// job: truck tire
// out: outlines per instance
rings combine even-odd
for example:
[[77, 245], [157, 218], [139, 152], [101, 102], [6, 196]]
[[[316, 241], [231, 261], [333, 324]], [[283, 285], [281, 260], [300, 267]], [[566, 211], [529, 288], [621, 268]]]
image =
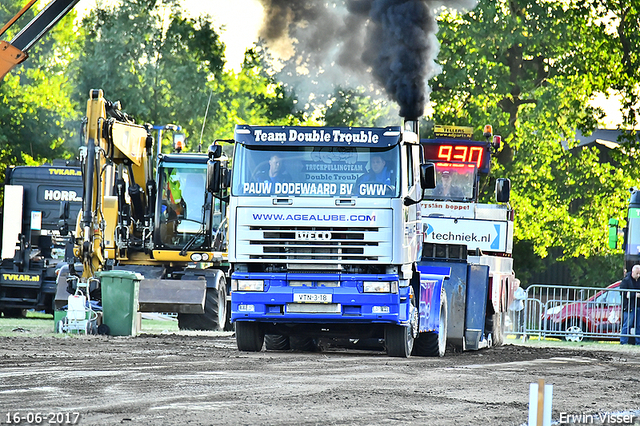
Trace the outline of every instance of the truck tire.
[[50, 314], [53, 315], [55, 310], [55, 295], [52, 295], [45, 298], [45, 308], [44, 310], [46, 314]]
[[178, 325], [181, 330], [211, 330], [215, 331], [223, 329], [227, 321], [227, 310], [226, 293], [223, 276], [218, 282], [218, 289], [212, 288], [207, 288], [204, 308], [205, 312], [202, 314], [178, 314]]
[[441, 293], [440, 302], [439, 325], [439, 331], [437, 332], [420, 333], [418, 337], [415, 341], [413, 355], [423, 356], [443, 357], [446, 351], [447, 337], [447, 328], [448, 324], [447, 317], [448, 313], [447, 306], [446, 294], [443, 287]]
[[418, 313], [415, 304], [415, 297], [411, 297], [411, 303], [409, 317], [409, 324], [405, 326], [394, 324], [386, 324], [384, 332], [385, 344], [388, 356], [409, 358], [413, 350], [415, 338], [418, 334]]
[[243, 321], [238, 321], [236, 324], [236, 341], [238, 350], [243, 351], [257, 352], [261, 351], [264, 343], [264, 338], [265, 336], [259, 324], [255, 322]]
[[26, 317], [26, 310], [21, 308], [5, 308], [3, 309], [4, 317], [7, 318], [22, 318]]
[[318, 348], [317, 341], [313, 338], [302, 336], [290, 336], [289, 339], [290, 348], [295, 351], [308, 352], [317, 352]]
[[288, 336], [272, 334], [265, 334], [265, 348], [268, 350], [272, 350], [283, 351], [291, 349], [290, 341]]

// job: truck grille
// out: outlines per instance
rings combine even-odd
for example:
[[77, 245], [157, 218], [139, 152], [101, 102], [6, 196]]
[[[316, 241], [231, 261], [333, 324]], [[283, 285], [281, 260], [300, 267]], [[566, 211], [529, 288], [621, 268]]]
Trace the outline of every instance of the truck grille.
[[297, 263], [305, 263], [311, 261], [323, 263], [372, 263], [381, 261], [383, 257], [390, 258], [390, 244], [391, 238], [384, 238], [384, 234], [390, 235], [390, 229], [358, 227], [349, 228], [335, 227], [293, 227], [286, 229], [275, 226], [247, 226], [249, 239], [244, 242], [248, 244], [249, 260], [268, 260], [276, 262]]

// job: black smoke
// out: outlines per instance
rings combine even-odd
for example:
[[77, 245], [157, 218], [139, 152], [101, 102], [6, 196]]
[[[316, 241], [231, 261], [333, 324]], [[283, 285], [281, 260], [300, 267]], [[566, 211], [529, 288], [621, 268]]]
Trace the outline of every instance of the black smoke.
[[[265, 13], [265, 21], [260, 34], [271, 47], [288, 43], [293, 45], [293, 61], [313, 74], [312, 70], [319, 70], [310, 92], [317, 92], [327, 85], [349, 85], [366, 86], [371, 83], [384, 90], [388, 97], [399, 105], [401, 117], [416, 119], [422, 115], [429, 98], [428, 80], [439, 73], [440, 68], [436, 62], [439, 46], [437, 38], [437, 14], [442, 7], [471, 9], [476, 0], [439, 1], [416, 0], [261, 0]], [[290, 84], [299, 91], [304, 78], [299, 76]]]

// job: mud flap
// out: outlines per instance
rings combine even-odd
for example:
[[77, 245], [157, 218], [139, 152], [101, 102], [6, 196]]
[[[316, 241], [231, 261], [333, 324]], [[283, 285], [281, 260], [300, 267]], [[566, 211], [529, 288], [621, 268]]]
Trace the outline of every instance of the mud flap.
[[420, 276], [420, 287], [418, 296], [419, 332], [421, 333], [425, 332], [438, 331], [440, 317], [440, 298], [444, 280], [450, 276], [451, 272], [451, 268], [445, 267], [438, 267], [422, 265], [418, 265], [418, 269]]
[[467, 350], [476, 350], [487, 346], [489, 342], [483, 342], [486, 312], [486, 307], [489, 288], [489, 265], [468, 265], [468, 271], [467, 294], [465, 330], [465, 345]]

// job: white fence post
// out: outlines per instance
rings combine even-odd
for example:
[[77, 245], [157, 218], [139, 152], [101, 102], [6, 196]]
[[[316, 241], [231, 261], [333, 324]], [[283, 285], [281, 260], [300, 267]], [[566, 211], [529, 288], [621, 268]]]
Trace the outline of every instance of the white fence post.
[[540, 379], [537, 383], [530, 383], [529, 404], [528, 426], [551, 426], [552, 403], [553, 389], [553, 385], [549, 384], [545, 385], [544, 380]]

